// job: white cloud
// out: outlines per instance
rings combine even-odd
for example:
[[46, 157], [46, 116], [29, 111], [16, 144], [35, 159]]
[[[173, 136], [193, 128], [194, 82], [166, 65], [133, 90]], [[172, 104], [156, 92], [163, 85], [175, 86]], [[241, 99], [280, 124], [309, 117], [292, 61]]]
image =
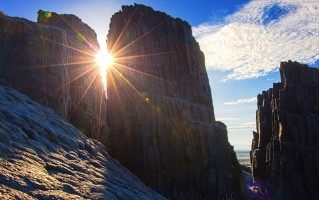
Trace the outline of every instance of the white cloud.
[[218, 118], [218, 116], [216, 120], [219, 121], [236, 121], [239, 119], [232, 117], [222, 117]]
[[[311, 64], [319, 59], [319, 0], [254, 0], [246, 5], [236, 13], [226, 18], [227, 23], [223, 25], [215, 25], [211, 23], [206, 23], [193, 28], [193, 32], [202, 49], [205, 54], [206, 62], [206, 66], [213, 69], [229, 72], [225, 80], [230, 79], [244, 79], [261, 77], [266, 75], [273, 71], [278, 69], [280, 61], [295, 60], [302, 62]], [[272, 15], [274, 9], [279, 9], [280, 15]]]
[[252, 98], [243, 99], [239, 99], [235, 101], [227, 102], [223, 103], [226, 105], [237, 105], [247, 103], [252, 103], [257, 102], [257, 98], [256, 97], [252, 97]]
[[228, 130], [251, 130], [256, 128], [256, 122], [247, 122], [234, 126], [227, 127]]

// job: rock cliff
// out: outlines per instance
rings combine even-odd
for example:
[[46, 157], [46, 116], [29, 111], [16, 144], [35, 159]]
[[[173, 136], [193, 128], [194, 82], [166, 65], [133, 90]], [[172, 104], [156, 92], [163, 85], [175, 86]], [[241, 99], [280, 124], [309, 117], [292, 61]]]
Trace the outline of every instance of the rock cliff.
[[252, 172], [255, 181], [270, 185], [278, 199], [314, 199], [318, 198], [319, 178], [319, 110], [319, 70], [294, 62], [290, 61], [281, 63], [280, 70], [281, 78], [281, 82], [274, 84], [272, 88], [258, 95], [258, 109], [256, 115], [257, 131], [252, 142], [251, 160]]
[[89, 139], [71, 125], [65, 122], [63, 118], [55, 114], [51, 108], [45, 107], [31, 100], [27, 97], [10, 88], [0, 86], [0, 199], [7, 199], [121, 199], [134, 199], [138, 200], [143, 199], [165, 199], [145, 185], [138, 178], [132, 174], [117, 161], [108, 155], [103, 145], [99, 142], [95, 140]]
[[60, 95], [49, 95], [59, 86], [67, 85], [70, 79], [66, 65], [68, 61], [67, 41], [66, 36], [64, 31], [55, 27], [42, 26], [22, 18], [16, 18], [0, 15], [0, 78], [4, 80], [14, 88], [28, 95], [32, 98], [53, 108], [64, 117], [68, 117], [70, 102], [69, 87], [61, 87], [59, 91]]
[[232, 147], [228, 142], [226, 126], [222, 123], [215, 121], [211, 93], [205, 66], [204, 56], [192, 35], [191, 27], [188, 23], [179, 19], [175, 19], [163, 13], [141, 5], [123, 6], [122, 10], [112, 16], [108, 36], [108, 50], [113, 55], [115, 62], [112, 68], [108, 72], [107, 80], [108, 104], [107, 113], [110, 130], [110, 146], [111, 154], [146, 183], [172, 199], [225, 199], [238, 197], [239, 177], [239, 166]]
[[74, 15], [59, 15], [55, 13], [42, 11], [38, 11], [38, 24], [24, 19], [9, 17], [0, 15], [0, 78], [5, 80], [9, 85], [39, 102], [54, 109], [58, 113], [88, 136], [99, 140], [106, 144], [105, 134], [107, 130], [105, 119], [105, 109], [106, 107], [103, 86], [99, 73], [99, 69], [95, 61], [95, 56], [99, 47], [97, 41], [95, 32], [87, 25]]
[[66, 14], [60, 15], [53, 12], [47, 12], [39, 10], [38, 15], [38, 23], [58, 27], [64, 30], [66, 34], [68, 57], [67, 67], [70, 78], [70, 84], [71, 110], [68, 117], [69, 117], [70, 122], [89, 137], [97, 139], [106, 144], [105, 134], [107, 130], [106, 124], [106, 114], [105, 110], [106, 106], [106, 102], [102, 80], [100, 76], [99, 69], [95, 61], [95, 57], [99, 49], [96, 33], [89, 26], [84, 23], [76, 16]]

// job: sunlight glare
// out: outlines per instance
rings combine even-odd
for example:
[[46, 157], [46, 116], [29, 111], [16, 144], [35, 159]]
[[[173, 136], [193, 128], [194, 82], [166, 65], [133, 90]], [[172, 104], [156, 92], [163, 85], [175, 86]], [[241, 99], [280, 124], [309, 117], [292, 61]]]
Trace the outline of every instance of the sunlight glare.
[[106, 79], [107, 69], [112, 66], [113, 62], [113, 56], [104, 51], [100, 51], [96, 56], [96, 61], [99, 66], [100, 70], [100, 73], [102, 77], [103, 85], [104, 83], [104, 87], [106, 90]]
[[101, 70], [105, 70], [113, 64], [113, 59], [111, 55], [106, 52], [100, 51], [96, 56], [97, 63], [98, 63], [101, 69]]

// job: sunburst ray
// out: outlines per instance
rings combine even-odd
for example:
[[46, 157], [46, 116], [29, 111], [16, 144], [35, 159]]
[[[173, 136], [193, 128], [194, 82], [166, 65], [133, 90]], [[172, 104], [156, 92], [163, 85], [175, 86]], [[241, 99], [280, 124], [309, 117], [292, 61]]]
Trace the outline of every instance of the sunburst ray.
[[91, 81], [87, 87], [78, 101], [75, 105], [73, 111], [72, 111], [70, 116], [72, 116], [77, 109], [83, 99], [87, 93], [91, 86], [95, 80], [96, 76], [97, 77], [99, 73], [98, 71], [93, 75], [93, 79], [92, 77]]
[[94, 66], [90, 68], [78, 75], [74, 78], [61, 86], [49, 94], [50, 95], [51, 95], [57, 92], [68, 85], [69, 85], [73, 82], [82, 77], [88, 73], [90, 73], [92, 70], [97, 68], [97, 65], [94, 65]]
[[140, 40], [155, 30], [160, 26], [163, 24], [164, 24], [165, 20], [161, 22], [152, 28], [148, 31], [144, 33], [131, 42], [120, 49], [111, 55], [113, 55], [115, 57], [119, 56], [119, 54], [120, 54], [132, 45]]
[[95, 54], [96, 53], [98, 52], [99, 51], [95, 51], [94, 49], [94, 51], [95, 53], [91, 53], [89, 53], [85, 51], [78, 49], [74, 47], [72, 47], [68, 45], [63, 44], [63, 43], [52, 40], [48, 38], [42, 37], [44, 39], [59, 45], [75, 51], [91, 57], [94, 58], [95, 56]]
[[132, 14], [129, 18], [129, 19], [123, 28], [121, 32], [117, 38], [115, 42], [115, 43], [110, 45], [111, 47], [110, 51], [108, 52], [112, 55], [114, 54], [113, 52], [114, 48], [116, 48], [118, 44], [118, 43], [122, 37], [123, 34], [127, 27], [130, 23], [132, 18], [135, 14], [137, 10], [137, 8], [135, 8]]

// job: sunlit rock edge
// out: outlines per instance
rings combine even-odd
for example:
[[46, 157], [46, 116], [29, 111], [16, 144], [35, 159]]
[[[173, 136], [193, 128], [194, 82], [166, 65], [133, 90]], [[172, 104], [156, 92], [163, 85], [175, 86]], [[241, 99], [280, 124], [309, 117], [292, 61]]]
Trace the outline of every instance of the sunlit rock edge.
[[118, 161], [109, 156], [104, 147], [100, 142], [88, 138], [70, 124], [64, 121], [61, 116], [55, 114], [51, 108], [45, 107], [33, 101], [28, 97], [10, 88], [6, 87], [0, 86], [0, 199], [14, 198], [33, 199], [53, 198], [66, 199], [80, 199], [84, 198], [88, 199], [165, 199], [148, 187], [143, 184], [140, 180], [125, 168], [120, 165]]

